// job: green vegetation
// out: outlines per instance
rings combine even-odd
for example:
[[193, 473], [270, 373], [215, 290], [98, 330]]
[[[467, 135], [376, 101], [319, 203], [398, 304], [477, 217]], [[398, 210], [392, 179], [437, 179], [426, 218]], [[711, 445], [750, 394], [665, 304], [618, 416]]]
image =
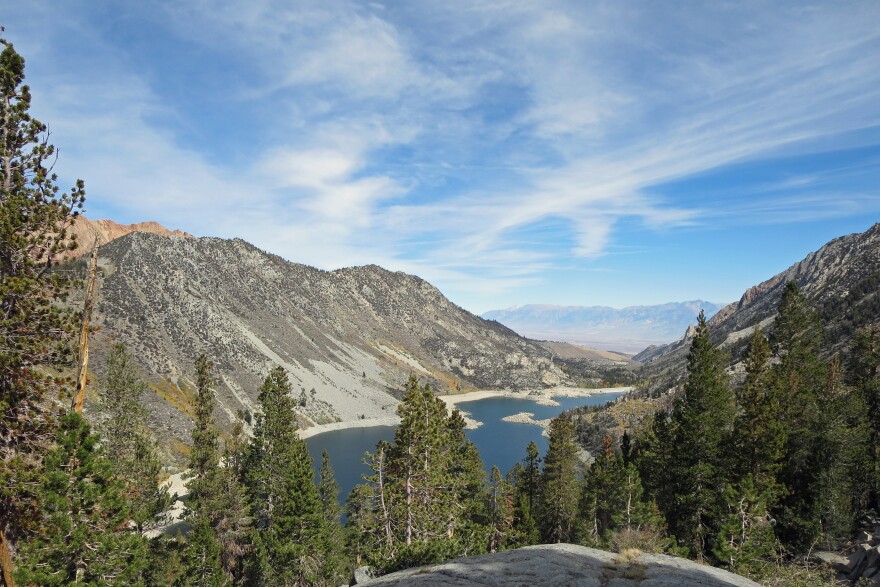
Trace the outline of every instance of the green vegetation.
[[[170, 499], [158, 485], [161, 469], [140, 402], [145, 389], [123, 344], [113, 348], [101, 390], [104, 418], [95, 431], [81, 416], [58, 408], [73, 383], [46, 374], [70, 361], [67, 343], [75, 325], [74, 317], [57, 306], [73, 284], [48, 270], [57, 254], [72, 246], [64, 231], [84, 200], [82, 184], [61, 195], [47, 166], [54, 156], [43, 125], [29, 117], [30, 94], [23, 82], [24, 61], [6, 42], [0, 58], [0, 135], [0, 305], [0, 580], [3, 584], [76, 585], [280, 586], [337, 585], [348, 580], [354, 566], [368, 564], [380, 572], [543, 542], [576, 542], [632, 554], [634, 549], [687, 555], [778, 585], [821, 585], [826, 577], [786, 564], [820, 543], [833, 546], [849, 538], [863, 515], [880, 507], [880, 329], [871, 324], [858, 331], [846, 360], [822, 358], [823, 322], [794, 284], [787, 284], [769, 340], [757, 329], [748, 343], [745, 383], [733, 390], [725, 372], [725, 357], [712, 342], [702, 313], [692, 343], [683, 390], [672, 406], [616, 438], [606, 434], [589, 467], [580, 454], [584, 430], [569, 413], [552, 420], [548, 452], [542, 457], [531, 442], [523, 460], [505, 475], [495, 467], [487, 480], [477, 448], [466, 438], [464, 417], [456, 410], [451, 415], [429, 387], [411, 376], [398, 410], [401, 421], [393, 443], [381, 443], [365, 457], [373, 473], [348, 496], [343, 527], [332, 466], [325, 453], [317, 485], [307, 447], [297, 434], [296, 406], [316, 401], [302, 393], [296, 398], [283, 368], [272, 369], [262, 385], [251, 440], [246, 441], [244, 413], [224, 443], [216, 426], [213, 365], [205, 354], [197, 357], [185, 535], [148, 539], [143, 531], [160, 523]], [[824, 313], [843, 311], [829, 304]]]

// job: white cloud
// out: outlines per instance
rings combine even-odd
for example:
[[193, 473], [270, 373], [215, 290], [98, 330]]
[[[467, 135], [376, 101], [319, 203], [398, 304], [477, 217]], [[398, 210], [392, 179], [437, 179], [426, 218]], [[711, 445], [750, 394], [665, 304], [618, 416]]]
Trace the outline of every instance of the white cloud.
[[[880, 124], [880, 36], [874, 24], [880, 11], [872, 2], [802, 11], [796, 3], [693, 6], [565, 2], [448, 2], [439, 4], [322, 2], [184, 0], [174, 3], [149, 2], [120, 17], [139, 18], [188, 48], [179, 56], [194, 71], [229, 68], [215, 83], [224, 91], [217, 104], [234, 105], [242, 120], [227, 121], [206, 102], [203, 121], [188, 121], [180, 89], [163, 87], [164, 62], [135, 67], [147, 57], [119, 52], [86, 3], [67, 8], [84, 40], [81, 56], [59, 56], [68, 69], [51, 65], [50, 41], [68, 30], [57, 24], [36, 51], [39, 116], [51, 122], [63, 151], [61, 166], [86, 179], [94, 205], [131, 220], [151, 218], [198, 233], [243, 237], [287, 257], [326, 267], [377, 262], [465, 288], [520, 287], [572, 257], [593, 259], [615, 246], [622, 225], [634, 223], [658, 231], [725, 218], [791, 220], [831, 213], [819, 196], [796, 198], [784, 190], [813, 188], [842, 202], [837, 210], [858, 215], [859, 203], [876, 206], [876, 196], [865, 191], [846, 195], [824, 185], [811, 174], [767, 190], [755, 204], [737, 207], [721, 202], [682, 203], [661, 194], [663, 184], [772, 154], [809, 152], [822, 143]], [[238, 124], [255, 126], [257, 138], [232, 161], [198, 136], [199, 124], [232, 129]], [[543, 232], [526, 245], [519, 238], [529, 228], [556, 221], [559, 233]]]

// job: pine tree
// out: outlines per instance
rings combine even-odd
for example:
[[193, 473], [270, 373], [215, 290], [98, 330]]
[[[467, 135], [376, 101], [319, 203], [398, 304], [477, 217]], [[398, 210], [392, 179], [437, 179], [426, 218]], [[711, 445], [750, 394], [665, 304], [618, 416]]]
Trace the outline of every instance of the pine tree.
[[641, 478], [644, 482], [646, 491], [649, 497], [655, 501], [663, 512], [667, 512], [673, 509], [676, 497], [675, 488], [672, 477], [672, 462], [676, 454], [674, 443], [674, 436], [673, 423], [665, 410], [657, 411], [651, 420], [650, 425], [639, 439], [637, 465]]
[[42, 366], [69, 359], [69, 342], [76, 323], [74, 315], [53, 302], [64, 298], [74, 283], [63, 274], [49, 271], [59, 253], [76, 245], [66, 232], [84, 202], [84, 185], [80, 180], [69, 192], [59, 193], [56, 176], [51, 169], [56, 156], [55, 148], [49, 144], [47, 126], [30, 116], [31, 93], [24, 82], [24, 60], [7, 40], [0, 38], [3, 49], [0, 53], [0, 348], [0, 524], [0, 580], [11, 581], [10, 545], [35, 529], [34, 525], [40, 518], [40, 506], [35, 497], [41, 457], [54, 437], [54, 414], [47, 401], [65, 388], [65, 382], [43, 375]]
[[387, 455], [388, 489], [392, 497], [389, 503], [389, 512], [395, 526], [394, 539], [399, 545], [395, 559], [386, 566], [386, 570], [436, 562], [451, 557], [455, 551], [450, 532], [450, 524], [455, 515], [457, 497], [452, 489], [449, 433], [445, 404], [434, 396], [428, 385], [421, 387], [415, 377], [411, 377], [407, 384], [406, 392], [397, 410], [401, 421]]
[[[516, 463], [507, 474], [507, 483], [513, 487], [513, 512], [512, 531], [507, 543], [510, 548], [539, 544], [540, 536], [536, 520], [532, 513], [532, 506], [529, 501], [529, 495], [523, 482], [526, 477], [525, 468], [522, 463]], [[538, 482], [540, 482], [540, 469], [538, 469]]]
[[256, 585], [307, 585], [319, 583], [326, 559], [326, 526], [319, 495], [313, 480], [312, 462], [305, 443], [298, 435], [290, 383], [283, 368], [277, 367], [270, 372], [261, 388], [259, 399], [261, 410], [257, 415], [246, 471], [246, 484], [253, 518], [252, 549], [248, 561], [249, 581]]
[[234, 424], [229, 437], [224, 446], [223, 457], [223, 466], [218, 472], [218, 480], [219, 490], [212, 520], [215, 535], [221, 550], [221, 563], [227, 577], [235, 584], [240, 583], [244, 575], [244, 560], [249, 548], [249, 520], [250, 514], [245, 489], [242, 482], [247, 447], [244, 432], [244, 423], [240, 413]]
[[445, 404], [435, 396], [428, 385], [420, 386], [416, 377], [410, 377], [398, 410], [401, 421], [392, 444], [380, 442], [375, 453], [366, 457], [373, 472], [366, 486], [359, 487], [349, 500], [349, 528], [361, 534], [354, 542], [367, 557], [369, 563], [382, 572], [439, 561], [485, 549], [488, 538], [484, 524], [483, 485], [484, 473], [476, 448], [465, 438], [463, 418], [457, 413], [448, 418]]
[[611, 451], [611, 437], [606, 435], [604, 440], [604, 451], [596, 456], [585, 477], [579, 503], [578, 518], [578, 542], [592, 547], [607, 548], [614, 525], [614, 514], [623, 509], [622, 500], [624, 499], [620, 491], [623, 485], [622, 476], [622, 462]]
[[133, 519], [140, 532], [160, 514], [169, 508], [170, 500], [167, 489], [160, 487], [158, 483], [162, 465], [156, 453], [155, 446], [147, 431], [147, 412], [141, 403], [141, 398], [147, 386], [138, 378], [131, 357], [123, 343], [114, 345], [109, 358], [106, 379], [101, 386], [101, 403], [105, 418], [99, 428], [103, 436], [106, 456], [114, 463], [125, 485], [125, 493], [131, 506]]
[[531, 440], [526, 448], [526, 456], [523, 462], [522, 476], [516, 485], [521, 488], [527, 499], [529, 515], [533, 520], [537, 518], [537, 508], [540, 501], [541, 479], [541, 464], [542, 460], [537, 445]]
[[190, 531], [187, 538], [183, 556], [183, 571], [175, 582], [175, 587], [225, 587], [231, 585], [230, 579], [223, 570], [222, 551], [209, 517], [204, 515], [197, 515], [190, 519]]
[[880, 511], [880, 325], [875, 324], [859, 330], [853, 339], [849, 362], [849, 370], [850, 382], [861, 396], [861, 401], [865, 407], [867, 438], [864, 459], [866, 463], [866, 470], [859, 478], [864, 479], [862, 494], [858, 499], [862, 510]]
[[776, 564], [781, 554], [781, 546], [775, 536], [767, 502], [768, 492], [754, 483], [754, 475], [748, 472], [743, 479], [726, 487], [724, 498], [726, 510], [723, 516], [718, 536], [714, 543], [713, 554], [717, 560], [734, 572], [750, 576], [758, 576], [765, 574], [765, 570]]
[[354, 556], [355, 567], [363, 566], [367, 561], [377, 567], [394, 558], [396, 553], [394, 536], [391, 527], [391, 508], [393, 493], [389, 491], [387, 476], [387, 455], [390, 444], [381, 440], [377, 445], [375, 453], [366, 452], [363, 461], [371, 469], [372, 474], [365, 477], [366, 483], [358, 485], [353, 489], [346, 501], [347, 530], [349, 550]]
[[817, 315], [794, 282], [788, 282], [779, 305], [779, 314], [770, 340], [779, 362], [772, 368], [772, 380], [784, 409], [781, 420], [785, 428], [786, 441], [781, 460], [783, 464], [778, 477], [786, 491], [772, 512], [778, 522], [777, 535], [785, 546], [798, 550], [807, 549], [821, 534], [819, 503], [822, 444], [823, 415], [820, 399], [827, 378], [825, 367], [819, 355], [823, 332]]
[[673, 495], [665, 504], [665, 516], [673, 535], [700, 561], [711, 551], [711, 539], [717, 535], [724, 509], [723, 496], [728, 482], [724, 446], [729, 439], [736, 406], [723, 369], [723, 356], [711, 342], [705, 315], [701, 310], [688, 358], [687, 377], [682, 396], [677, 399], [672, 416], [672, 439], [674, 450], [669, 464]]
[[347, 579], [353, 569], [348, 562], [345, 547], [345, 537], [340, 519], [341, 515], [341, 509], [339, 505], [339, 487], [336, 481], [328, 452], [324, 450], [322, 454], [322, 462], [320, 470], [318, 492], [327, 530], [325, 539], [326, 543], [323, 548], [327, 554], [323, 570], [321, 574], [324, 581], [331, 585], [338, 585], [342, 580]]
[[128, 527], [131, 512], [123, 492], [123, 487], [112, 465], [103, 453], [98, 436], [92, 433], [90, 427], [78, 414], [70, 413], [63, 417], [55, 440], [56, 445], [45, 457], [41, 481], [37, 489], [42, 507], [37, 533], [23, 544], [16, 576], [21, 583], [51, 586], [70, 585], [144, 585], [143, 575], [148, 563], [147, 542], [139, 532]]
[[574, 522], [578, 507], [579, 489], [579, 473], [580, 465], [574, 425], [572, 419], [566, 412], [551, 421], [550, 425], [548, 450], [544, 460], [541, 497], [539, 510], [540, 514], [539, 523], [542, 541], [546, 543], [555, 543], [570, 542], [573, 537]]
[[210, 516], [212, 501], [218, 494], [219, 458], [219, 432], [214, 421], [214, 412], [215, 402], [214, 391], [213, 365], [204, 353], [196, 359], [196, 376], [197, 394], [195, 410], [195, 421], [192, 433], [192, 447], [189, 460], [189, 468], [191, 479], [187, 486], [190, 492], [190, 508], [198, 514], [204, 512]]
[[490, 478], [487, 507], [489, 514], [489, 533], [488, 552], [493, 553], [506, 549], [513, 534], [514, 516], [514, 490], [503, 476], [497, 467], [493, 466]]
[[455, 538], [457, 543], [455, 547], [460, 555], [474, 555], [486, 552], [488, 519], [484, 501], [484, 490], [486, 479], [484, 465], [475, 444], [466, 438], [466, 423], [459, 410], [455, 408], [446, 420], [446, 432], [449, 444], [447, 460], [449, 464], [447, 472], [454, 498], [454, 504], [448, 524], [448, 533], [451, 538]]
[[192, 529], [188, 537], [183, 558], [185, 570], [176, 585], [187, 587], [201, 585], [220, 586], [230, 584], [231, 578], [223, 567], [222, 550], [218, 537], [218, 522], [227, 515], [222, 503], [224, 488], [222, 484], [218, 438], [219, 434], [214, 421], [213, 365], [203, 353], [195, 362], [197, 391], [194, 426], [192, 432], [192, 446], [189, 462], [189, 480], [187, 485], [190, 495], [187, 504], [187, 519]]
[[[730, 461], [734, 469], [735, 478], [740, 481], [750, 476], [748, 486], [753, 489], [749, 492], [759, 494], [766, 508], [774, 508], [783, 491], [777, 480], [787, 434], [784, 418], [784, 409], [778, 386], [772, 385], [769, 361], [771, 352], [767, 339], [757, 327], [751, 337], [749, 350], [745, 359], [746, 367], [746, 378], [737, 398], [738, 409], [734, 427], [733, 448]], [[752, 503], [756, 500], [751, 494], [747, 499]]]

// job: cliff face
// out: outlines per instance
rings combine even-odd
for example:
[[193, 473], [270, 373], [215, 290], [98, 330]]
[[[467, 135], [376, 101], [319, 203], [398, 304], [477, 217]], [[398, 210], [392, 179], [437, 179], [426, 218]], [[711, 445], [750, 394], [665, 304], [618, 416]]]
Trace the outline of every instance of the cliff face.
[[351, 268], [328, 272], [289, 262], [266, 253], [241, 240], [165, 237], [133, 232], [100, 248], [99, 295], [95, 311], [100, 329], [95, 339], [99, 357], [96, 368], [100, 376], [102, 355], [112, 340], [126, 342], [156, 393], [151, 400], [158, 430], [183, 442], [188, 439], [193, 391], [192, 371], [195, 358], [204, 352], [215, 362], [218, 379], [218, 416], [222, 423], [230, 421], [239, 410], [254, 412], [260, 383], [270, 368], [278, 364], [288, 370], [305, 424], [393, 416], [397, 402], [395, 396], [411, 372], [441, 391], [476, 389], [526, 389], [558, 384], [564, 374], [551, 363], [549, 351], [496, 323], [479, 318], [450, 302], [434, 287], [417, 277], [372, 266]]
[[[845, 349], [854, 330], [880, 318], [878, 288], [880, 281], [880, 224], [876, 224], [869, 230], [835, 239], [786, 270], [747, 290], [738, 302], [726, 306], [709, 320], [712, 337], [717, 343], [737, 349], [758, 323], [764, 328], [772, 324], [786, 283], [793, 280], [822, 315], [828, 329], [827, 348], [830, 353]], [[689, 332], [682, 339], [668, 345], [649, 348], [633, 358], [647, 364], [649, 372], [683, 364], [690, 342]]]
[[80, 214], [74, 221], [70, 231], [74, 235], [79, 245], [77, 249], [66, 254], [63, 258], [74, 259], [90, 253], [96, 240], [100, 246], [133, 232], [144, 232], [164, 236], [192, 237], [188, 233], [178, 230], [170, 230], [156, 222], [149, 221], [126, 225], [120, 224], [110, 220], [91, 220]]

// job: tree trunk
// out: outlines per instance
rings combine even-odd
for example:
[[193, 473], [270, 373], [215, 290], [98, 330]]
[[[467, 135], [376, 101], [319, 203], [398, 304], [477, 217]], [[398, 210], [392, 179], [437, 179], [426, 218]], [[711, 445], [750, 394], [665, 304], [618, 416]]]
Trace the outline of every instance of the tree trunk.
[[86, 296], [82, 317], [81, 331], [79, 345], [79, 370], [76, 391], [73, 399], [72, 408], [77, 414], [82, 414], [86, 388], [89, 356], [89, 326], [93, 305], [93, 299], [97, 270], [98, 238], [96, 237], [91, 257]]
[[12, 557], [10, 552], [9, 545], [4, 533], [0, 530], [0, 571], [2, 571], [2, 579], [4, 587], [15, 587], [14, 579], [12, 575], [13, 569]]

